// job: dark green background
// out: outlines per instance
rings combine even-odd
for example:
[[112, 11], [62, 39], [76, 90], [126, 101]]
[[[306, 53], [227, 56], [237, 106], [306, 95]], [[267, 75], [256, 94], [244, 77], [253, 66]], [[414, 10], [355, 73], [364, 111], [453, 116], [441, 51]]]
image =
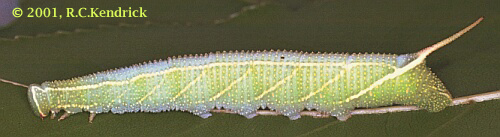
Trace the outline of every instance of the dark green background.
[[[255, 4], [256, 0], [173, 0], [167, 1], [157, 0], [135, 1], [131, 2], [90, 0], [86, 1], [43, 0], [21, 1], [21, 8], [34, 7], [56, 7], [63, 15], [65, 8], [96, 7], [103, 9], [117, 9], [117, 7], [142, 7], [147, 10], [148, 18], [28, 18], [24, 16], [0, 32], [0, 77], [22, 83], [41, 83], [45, 81], [67, 79], [109, 69], [127, 66], [149, 60], [164, 59], [171, 56], [211, 52], [223, 50], [247, 50], [282, 49], [308, 51], [362, 53], [366, 52], [403, 54], [415, 52], [451, 35], [483, 16], [485, 20], [471, 31], [450, 45], [435, 52], [427, 59], [427, 63], [443, 82], [455, 97], [477, 94], [500, 89], [499, 60], [500, 46], [500, 4], [494, 0], [449, 0], [436, 2], [431, 0], [417, 2], [410, 0], [382, 0], [378, 1], [364, 0], [359, 1], [293, 0], [266, 1], [267, 5], [243, 13], [239, 16], [221, 24], [215, 25], [215, 20], [228, 18], [230, 14], [240, 11], [243, 7]], [[307, 117], [292, 121], [283, 116], [258, 116], [250, 120], [235, 114], [215, 114], [211, 118], [203, 119], [185, 112], [141, 113], [118, 115], [109, 113], [97, 115], [93, 124], [87, 123], [88, 113], [79, 113], [63, 121], [51, 120], [42, 121], [34, 116], [26, 97], [27, 89], [0, 82], [0, 135], [17, 136], [88, 136], [103, 135], [126, 136], [318, 136], [498, 136], [500, 132], [500, 100], [450, 107], [438, 113], [432, 113], [421, 111], [355, 116], [345, 122], [340, 122], [334, 118], [318, 119]]]

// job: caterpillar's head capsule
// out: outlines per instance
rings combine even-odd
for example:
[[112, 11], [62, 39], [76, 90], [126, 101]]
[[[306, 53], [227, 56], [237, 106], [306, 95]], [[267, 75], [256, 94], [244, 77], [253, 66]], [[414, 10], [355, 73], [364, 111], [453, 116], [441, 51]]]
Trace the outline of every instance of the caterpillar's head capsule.
[[28, 88], [28, 98], [31, 106], [35, 115], [38, 116], [43, 119], [45, 117], [48, 115], [50, 110], [49, 95], [45, 88], [37, 84], [31, 84]]

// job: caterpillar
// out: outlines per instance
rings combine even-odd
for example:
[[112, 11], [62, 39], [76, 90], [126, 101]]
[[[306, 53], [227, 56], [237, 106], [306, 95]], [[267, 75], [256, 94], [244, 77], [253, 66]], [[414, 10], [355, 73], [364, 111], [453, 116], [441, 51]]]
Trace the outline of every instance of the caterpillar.
[[[29, 101], [35, 115], [43, 119], [49, 115], [53, 119], [60, 110], [64, 110], [64, 114], [60, 116], [59, 120], [63, 120], [73, 114], [85, 111], [90, 112], [89, 122], [92, 122], [96, 114], [111, 112], [117, 114], [122, 114], [128, 112], [161, 112], [173, 110], [186, 111], [203, 118], [211, 117], [211, 112], [218, 112], [237, 113], [250, 119], [257, 115], [276, 114], [281, 114], [294, 121], [303, 115], [322, 116], [333, 116], [342, 121], [346, 121], [353, 114], [380, 113], [424, 109], [430, 112], [438, 112], [448, 106], [465, 103], [469, 101], [482, 101], [500, 98], [498, 91], [479, 96], [454, 100], [441, 81], [425, 64], [425, 58], [434, 51], [450, 43], [474, 27], [482, 21], [482, 17], [472, 24], [446, 39], [416, 53], [405, 54], [401, 55], [387, 54], [306, 53], [295, 51], [236, 51], [209, 53], [197, 55], [181, 56], [135, 65], [129, 67], [99, 72], [90, 75], [59, 81], [48, 81], [41, 84], [32, 84], [28, 86], [6, 80], [0, 79], [1, 81], [27, 87], [27, 93]], [[258, 108], [267, 108], [273, 111], [263, 111]], [[303, 109], [316, 111], [311, 113]], [[360, 110], [355, 108], [370, 108]], [[383, 106], [402, 105], [393, 107]]]

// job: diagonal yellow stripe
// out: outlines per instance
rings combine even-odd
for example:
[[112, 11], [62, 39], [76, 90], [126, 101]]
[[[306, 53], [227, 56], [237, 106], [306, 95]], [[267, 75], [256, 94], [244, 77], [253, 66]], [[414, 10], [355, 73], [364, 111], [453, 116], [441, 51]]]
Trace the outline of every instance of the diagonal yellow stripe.
[[156, 89], [160, 87], [164, 81], [165, 79], [166, 78], [162, 78], [160, 82], [155, 86], [154, 87], [147, 95], [140, 99], [137, 103], [142, 104], [143, 99], [144, 100], [151, 95], [152, 95], [153, 92], [157, 90]]
[[421, 64], [425, 61], [424, 60], [420, 55], [419, 57], [405, 66], [401, 68], [396, 68], [394, 72], [387, 75], [376, 81], [367, 88], [362, 90], [356, 94], [351, 96], [347, 98], [343, 101], [339, 101], [335, 103], [337, 103], [348, 102], [354, 99], [358, 98], [363, 95], [375, 88], [381, 85], [386, 81], [397, 77], [403, 74], [413, 68], [414, 68], [420, 64]]
[[388, 64], [384, 64], [376, 63], [368, 62], [370, 63], [352, 63], [342, 67], [344, 69], [340, 71], [338, 75], [331, 79], [327, 82], [322, 85], [320, 89], [319, 89], [314, 92], [312, 92], [306, 96], [300, 99], [302, 102], [310, 98], [316, 94], [320, 92], [329, 85], [333, 83], [339, 79], [345, 72], [350, 70], [352, 68], [357, 66], [368, 65], [389, 65], [391, 68], [396, 69], [397, 69], [396, 67]]
[[[54, 88], [48, 87], [44, 90], [59, 91], [73, 91], [87, 89], [93, 89], [108, 85], [123, 85], [131, 83], [139, 79], [143, 78], [152, 77], [160, 75], [165, 75], [174, 72], [178, 71], [193, 70], [198, 70], [202, 69], [215, 67], [219, 66], [238, 65], [242, 66], [251, 64], [254, 65], [261, 65], [280, 66], [284, 65], [297, 67], [308, 66], [344, 66], [346, 63], [334, 63], [330, 62], [320, 63], [311, 63], [289, 62], [281, 62], [261, 61], [245, 61], [247, 62], [227, 63], [212, 63], [204, 65], [198, 66], [187, 66], [180, 68], [173, 68], [157, 72], [145, 73], [140, 74], [129, 79], [118, 81], [106, 81], [94, 84], [77, 86], [71, 87], [64, 87]], [[358, 63], [366, 65], [370, 64], [385, 64], [383, 63]], [[356, 62], [352, 64], [357, 64]]]
[[308, 95], [300, 99], [301, 102], [303, 102], [308, 99], [310, 98], [321, 91], [328, 86], [328, 85], [333, 83], [338, 80], [341, 76], [342, 74], [343, 76], [346, 70], [344, 69], [342, 70], [341, 70], [339, 74], [338, 74], [333, 78], [331, 79], [327, 82], [322, 85], [322, 87], [314, 92], [312, 92]]
[[209, 99], [209, 101], [211, 101], [215, 100], [224, 94], [229, 90], [237, 83], [238, 83], [248, 76], [249, 72], [250, 73], [252, 69], [251, 66], [245, 73], [245, 74], [240, 77], [236, 80], [231, 83], [230, 84], [229, 86], [224, 89], [216, 95]]
[[276, 83], [276, 84], [267, 90], [265, 91], [257, 97], [256, 96], [255, 100], [258, 100], [264, 97], [264, 95], [265, 95], [270, 92], [274, 90], [278, 87], [283, 84], [287, 81], [291, 79], [292, 77], [296, 75], [296, 73], [299, 69], [301, 67], [297, 67], [297, 69], [296, 67], [292, 73], [292, 75], [290, 75]]
[[175, 101], [175, 99], [179, 97], [179, 96], [185, 92], [193, 85], [202, 78], [205, 74], [205, 71], [207, 70], [203, 70], [201, 74], [195, 79], [186, 85], [176, 96], [171, 99], [174, 101]]

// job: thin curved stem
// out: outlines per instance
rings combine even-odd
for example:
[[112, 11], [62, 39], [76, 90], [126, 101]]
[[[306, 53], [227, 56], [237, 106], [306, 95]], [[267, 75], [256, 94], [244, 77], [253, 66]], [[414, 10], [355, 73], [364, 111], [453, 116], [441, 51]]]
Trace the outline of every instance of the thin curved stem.
[[[469, 96], [461, 97], [453, 99], [452, 104], [449, 106], [454, 106], [464, 104], [468, 104], [474, 102], [480, 102], [498, 99], [500, 99], [500, 90], [496, 90], [498, 91], [495, 91], [479, 94]], [[391, 106], [389, 107], [374, 108], [362, 109], [358, 109], [354, 110], [349, 114], [353, 115], [374, 114], [380, 114], [392, 112], [402, 112], [419, 110], [421, 109], [415, 106]], [[299, 113], [302, 116], [311, 116], [315, 118], [326, 118], [331, 117], [330, 114], [318, 112], [319, 111], [303, 111]], [[270, 115], [272, 116], [283, 115], [279, 113], [274, 111], [266, 110], [258, 110], [256, 115]], [[210, 112], [235, 114], [236, 113], [228, 110], [213, 110]]]
[[463, 104], [469, 104], [473, 102], [480, 102], [487, 101], [491, 100], [500, 99], [500, 90], [498, 90], [496, 91], [488, 92], [484, 93], [467, 96], [456, 98], [453, 99], [453, 103], [449, 106], [453, 106]]

